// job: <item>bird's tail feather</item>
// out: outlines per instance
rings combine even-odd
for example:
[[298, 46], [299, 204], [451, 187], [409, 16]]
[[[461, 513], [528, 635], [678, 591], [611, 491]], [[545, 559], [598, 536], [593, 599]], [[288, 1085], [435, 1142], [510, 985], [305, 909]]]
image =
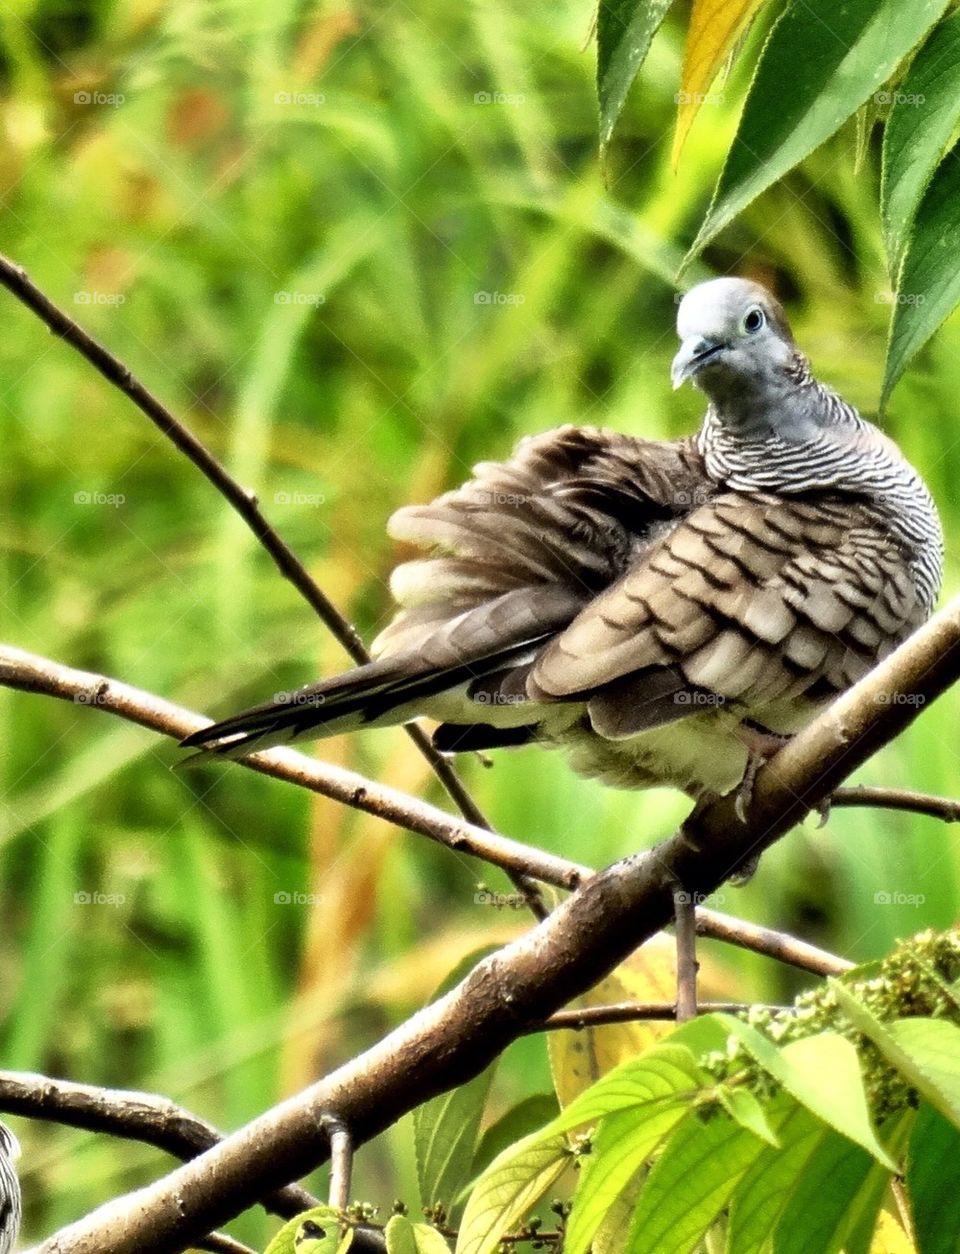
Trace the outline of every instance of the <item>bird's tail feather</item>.
[[409, 710], [410, 704], [426, 699], [480, 677], [519, 659], [542, 639], [519, 641], [486, 657], [458, 661], [442, 667], [429, 667], [420, 657], [403, 654], [380, 659], [257, 706], [186, 736], [180, 746], [200, 750], [186, 762], [211, 756], [235, 758], [306, 737], [325, 737], [362, 726], [407, 721], [403, 714], [391, 720], [391, 714]]

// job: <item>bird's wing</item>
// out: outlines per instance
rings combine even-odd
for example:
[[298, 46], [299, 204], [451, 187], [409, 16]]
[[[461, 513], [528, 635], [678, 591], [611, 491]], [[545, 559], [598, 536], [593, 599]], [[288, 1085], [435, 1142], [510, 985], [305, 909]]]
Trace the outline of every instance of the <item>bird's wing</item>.
[[[850, 686], [924, 618], [908, 563], [872, 509], [852, 500], [791, 498], [777, 495], [725, 493], [702, 505], [648, 547], [614, 585], [593, 599], [566, 629], [544, 647], [525, 682], [530, 697], [540, 700], [590, 699], [590, 717], [599, 732], [619, 738], [677, 716], [676, 692], [707, 692], [750, 709], [802, 696], [826, 698]], [[646, 684], [652, 684], [653, 698], [642, 701]]]
[[[714, 491], [691, 440], [670, 443], [641, 440], [602, 430], [568, 426], [522, 442], [510, 461], [477, 465], [473, 480], [427, 505], [402, 508], [389, 521], [393, 537], [431, 551], [431, 556], [399, 565], [390, 583], [401, 610], [373, 646], [377, 656], [424, 650], [434, 654], [452, 624], [471, 611], [472, 648], [485, 652], [512, 629], [505, 621], [547, 594], [553, 602], [562, 591], [572, 606], [568, 619], [623, 573], [656, 531], [674, 522]], [[481, 643], [484, 621], [489, 631]]]
[[428, 505], [401, 510], [391, 519], [391, 533], [433, 553], [396, 569], [392, 586], [401, 610], [373, 646], [378, 660], [245, 711], [187, 737], [186, 746], [237, 757], [271, 745], [407, 717], [417, 705], [464, 685], [476, 686], [478, 714], [487, 695], [526, 701], [523, 683], [531, 661], [554, 634], [568, 626], [588, 602], [621, 574], [656, 530], [670, 524], [712, 490], [692, 442], [656, 443], [590, 428], [566, 427], [523, 442], [509, 462], [478, 465], [473, 480]]

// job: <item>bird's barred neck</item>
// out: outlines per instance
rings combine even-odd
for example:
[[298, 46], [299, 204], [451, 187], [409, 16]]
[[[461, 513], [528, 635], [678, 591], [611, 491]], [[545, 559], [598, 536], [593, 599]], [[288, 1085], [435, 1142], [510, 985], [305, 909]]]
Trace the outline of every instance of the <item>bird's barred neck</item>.
[[929, 609], [937, 598], [942, 577], [943, 547], [942, 529], [936, 507], [922, 479], [890, 440], [832, 391], [813, 379], [807, 368], [802, 384], [807, 413], [815, 406], [818, 420], [812, 434], [799, 439], [787, 439], [776, 430], [746, 439], [723, 421], [713, 404], [709, 407], [696, 441], [709, 478], [727, 488], [743, 492], [770, 491], [791, 495], [822, 491], [855, 495], [870, 502], [908, 555], [922, 599]]

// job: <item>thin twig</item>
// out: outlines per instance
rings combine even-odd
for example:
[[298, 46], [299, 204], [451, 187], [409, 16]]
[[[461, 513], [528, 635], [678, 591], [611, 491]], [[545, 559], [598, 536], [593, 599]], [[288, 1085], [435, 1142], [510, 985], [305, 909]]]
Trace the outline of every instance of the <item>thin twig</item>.
[[[33, 283], [23, 267], [0, 254], [0, 283], [43, 322], [52, 333], [70, 345], [110, 383], [128, 398], [201, 472], [245, 522], [283, 576], [291, 582], [353, 660], [360, 665], [370, 660], [370, 655], [354, 626], [343, 616], [261, 511], [257, 496], [234, 479], [212, 452], [113, 354], [88, 333]], [[410, 724], [405, 729], [465, 818], [478, 827], [491, 827], [464, 786], [450, 762], [436, 750], [422, 728]], [[508, 870], [508, 874], [537, 919], [546, 916], [546, 906], [536, 884]]]
[[[248, 756], [241, 765], [257, 772], [295, 784], [424, 835], [453, 850], [475, 856], [504, 869], [567, 889], [575, 888], [583, 876], [592, 874], [592, 870], [458, 819], [425, 802], [355, 773], [287, 749], [275, 749]], [[208, 723], [202, 716], [137, 688], [97, 674], [70, 668], [10, 646], [0, 646], [0, 685], [40, 693], [103, 710], [178, 740]]]
[[785, 933], [759, 925], [704, 907], [697, 907], [697, 933], [701, 936], [729, 943], [766, 956], [817, 975], [837, 975], [853, 968], [855, 963]]
[[[566, 1009], [558, 1011], [538, 1025], [530, 1025], [525, 1034], [533, 1034], [545, 1031], [574, 1030], [633, 1022], [658, 1021], [676, 1021], [678, 1017], [676, 1004], [656, 1002], [625, 1002], [575, 1009]], [[697, 1014], [702, 1016], [713, 1013], [744, 1014], [755, 1008], [756, 1003], [720, 1002], [698, 1002]], [[763, 1008], [773, 1012], [788, 1011], [791, 1007], [767, 1005]]]
[[696, 903], [692, 895], [682, 889], [674, 891], [674, 919], [677, 965], [676, 978], [677, 982], [676, 1019], [679, 1024], [697, 1016], [697, 985], [698, 965], [696, 953]]
[[948, 823], [960, 822], [960, 800], [941, 797], [916, 791], [875, 787], [857, 786], [858, 787], [836, 789], [827, 800], [827, 807], [869, 807], [911, 812], [942, 820]]
[[[453, 818], [434, 806], [346, 770], [287, 749], [275, 749], [247, 757], [241, 762], [244, 767], [316, 792], [438, 842], [455, 851], [568, 891], [593, 877], [594, 869]], [[198, 714], [144, 691], [99, 674], [77, 670], [13, 647], [0, 645], [0, 686], [42, 694], [104, 711], [178, 740], [206, 723]], [[766, 955], [815, 974], [838, 974], [853, 964], [795, 938], [700, 906], [697, 912], [698, 933]]]
[[[109, 1089], [28, 1072], [0, 1071], [0, 1111], [148, 1144], [183, 1161], [194, 1157], [222, 1140], [222, 1133], [211, 1124], [165, 1098], [145, 1092]], [[291, 1184], [264, 1197], [263, 1206], [269, 1212], [288, 1219], [320, 1203], [316, 1198], [300, 1186]]]
[[353, 1145], [348, 1126], [336, 1115], [328, 1114], [323, 1116], [321, 1122], [328, 1135], [330, 1160], [329, 1189], [328, 1204], [342, 1214], [346, 1211], [349, 1203], [353, 1163]]
[[196, 1248], [202, 1250], [209, 1251], [213, 1254], [257, 1254], [252, 1249], [226, 1234], [217, 1232], [210, 1234], [196, 1242]]

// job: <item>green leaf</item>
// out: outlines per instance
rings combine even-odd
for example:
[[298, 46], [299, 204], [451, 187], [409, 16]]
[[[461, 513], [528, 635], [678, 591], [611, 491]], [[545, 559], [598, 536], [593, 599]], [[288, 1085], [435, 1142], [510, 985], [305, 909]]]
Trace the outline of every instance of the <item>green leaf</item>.
[[602, 148], [608, 144], [633, 82], [648, 51], [653, 38], [673, 0], [599, 0], [597, 15], [597, 83], [600, 111], [600, 142]]
[[890, 1023], [882, 1023], [839, 982], [831, 980], [839, 1005], [857, 1029], [873, 1043], [888, 1062], [929, 1102], [956, 1126], [960, 1126], [960, 1029], [945, 1020], [918, 1017], [901, 1019]]
[[724, 1109], [740, 1125], [771, 1146], [778, 1147], [779, 1142], [762, 1106], [754, 1094], [745, 1088], [721, 1086], [717, 1092], [717, 1097]]
[[415, 1111], [414, 1122], [416, 1161], [422, 1206], [426, 1207], [440, 1203], [452, 1214], [455, 1199], [471, 1177], [480, 1123], [493, 1075], [493, 1069], [489, 1068], [470, 1082], [430, 1100]]
[[530, 1096], [509, 1109], [484, 1132], [476, 1151], [472, 1168], [473, 1175], [477, 1175], [487, 1167], [497, 1155], [524, 1138], [549, 1124], [558, 1115], [558, 1103], [553, 1093], [543, 1093]]
[[899, 0], [799, 0], [789, 6], [774, 27], [763, 50], [735, 138], [723, 168], [708, 213], [687, 258], [694, 256], [757, 196], [831, 136], [880, 87], [945, 10], [947, 0], [914, 0], [908, 5]]
[[836, 1033], [829, 1032], [795, 1041], [779, 1049], [756, 1029], [730, 1016], [722, 1016], [755, 1060], [792, 1095], [827, 1124], [865, 1149], [889, 1170], [896, 1170], [896, 1165], [880, 1143], [872, 1126], [857, 1051], [850, 1041]]
[[717, 1113], [705, 1120], [692, 1113], [681, 1123], [657, 1159], [641, 1191], [631, 1224], [627, 1245], [631, 1254], [686, 1254], [695, 1249], [717, 1216], [727, 1204], [742, 1176], [763, 1151], [763, 1143], [724, 1114]]
[[286, 1223], [275, 1236], [267, 1248], [266, 1254], [345, 1254], [353, 1240], [354, 1228], [341, 1226], [338, 1214], [334, 1208], [324, 1205], [305, 1212]]
[[884, 127], [881, 189], [881, 214], [891, 273], [896, 273], [919, 202], [943, 154], [960, 115], [960, 15], [959, 11], [950, 15], [934, 29], [913, 60], [905, 76], [892, 94], [893, 104]]
[[450, 1254], [449, 1246], [441, 1234], [434, 1228], [427, 1224], [411, 1222], [406, 1216], [394, 1215], [387, 1224], [384, 1232], [387, 1254]]
[[678, 1101], [667, 1107], [628, 1109], [604, 1119], [594, 1137], [590, 1154], [584, 1159], [564, 1242], [564, 1254], [584, 1254], [606, 1216], [657, 1147], [689, 1111], [689, 1101]]
[[731, 1203], [728, 1236], [728, 1249], [736, 1254], [759, 1254], [771, 1237], [789, 1200], [791, 1188], [829, 1131], [824, 1124], [806, 1108], [787, 1095], [781, 1095], [771, 1107], [769, 1117], [776, 1128], [780, 1149], [765, 1149], [741, 1179]]
[[497, 1247], [501, 1235], [534, 1206], [558, 1178], [571, 1159], [565, 1136], [558, 1134], [545, 1139], [543, 1133], [537, 1133], [501, 1154], [483, 1175], [469, 1198], [460, 1226], [456, 1248], [457, 1254], [490, 1254]]
[[671, 1106], [679, 1100], [688, 1101], [709, 1085], [709, 1079], [698, 1065], [691, 1051], [684, 1046], [664, 1044], [616, 1068], [575, 1099], [544, 1132], [548, 1134], [569, 1130], [620, 1110], [641, 1107]]
[[412, 1222], [405, 1216], [395, 1214], [387, 1223], [384, 1232], [387, 1254], [417, 1254]]
[[775, 1254], [809, 1254], [813, 1249], [819, 1254], [837, 1254], [861, 1214], [856, 1204], [868, 1181], [874, 1161], [869, 1154], [846, 1138], [826, 1128], [825, 1134], [819, 1139], [815, 1153], [810, 1156], [793, 1184], [788, 1201], [776, 1230], [774, 1244]]
[[[456, 1219], [454, 1201], [472, 1176], [479, 1129], [494, 1070], [492, 1066], [470, 1081], [425, 1103], [414, 1111], [415, 1155], [421, 1202], [424, 1207], [439, 1203]], [[444, 979], [431, 1000], [441, 996], [463, 979], [493, 948], [488, 946], [466, 955]]]
[[909, 363], [960, 301], [960, 268], [956, 264], [960, 241], [960, 148], [954, 148], [938, 167], [921, 200], [904, 250], [895, 293], [881, 404], [885, 403]]
[[958, 1233], [960, 1229], [960, 1131], [931, 1105], [922, 1102], [911, 1137], [907, 1154], [906, 1183], [920, 1254], [956, 1254]]

